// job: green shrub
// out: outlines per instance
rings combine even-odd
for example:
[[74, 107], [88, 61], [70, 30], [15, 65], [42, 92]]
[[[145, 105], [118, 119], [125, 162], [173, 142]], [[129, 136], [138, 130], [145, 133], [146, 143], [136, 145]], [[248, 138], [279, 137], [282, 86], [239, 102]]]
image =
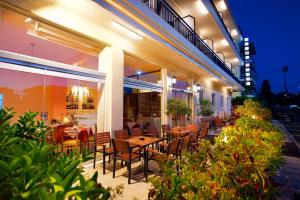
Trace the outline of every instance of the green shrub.
[[191, 113], [191, 110], [185, 101], [181, 100], [173, 99], [169, 99], [167, 105], [167, 112], [165, 112], [169, 115], [170, 113], [175, 120], [175, 125], [179, 125], [180, 121], [184, 121], [185, 117], [189, 117]]
[[214, 113], [212, 106], [212, 103], [210, 101], [206, 100], [202, 100], [203, 101], [200, 101], [199, 106], [200, 110], [197, 113], [198, 117], [200, 115], [204, 117], [208, 117], [213, 115]]
[[[215, 145], [211, 145], [208, 140], [202, 140], [199, 146], [198, 152], [191, 153], [186, 152], [181, 160], [167, 160], [162, 164], [161, 168], [163, 176], [155, 178], [151, 180], [153, 187], [149, 194], [152, 199], [268, 199], [273, 198], [276, 193], [274, 186], [270, 178], [282, 163], [281, 150], [283, 143], [283, 137], [281, 132], [273, 126], [265, 109], [255, 102], [247, 100], [244, 105], [239, 107], [239, 111], [246, 111], [236, 122], [236, 126], [230, 126], [223, 128], [221, 134], [215, 138]], [[176, 166], [179, 166], [179, 173]]]
[[85, 160], [89, 158], [85, 153], [82, 156], [72, 153], [68, 156], [63, 153], [56, 153], [55, 146], [45, 144], [44, 133], [45, 135], [47, 127], [41, 122], [36, 122], [34, 119], [37, 113], [27, 112], [24, 116], [20, 117], [17, 123], [10, 125], [10, 121], [14, 114], [11, 109], [1, 109], [0, 114], [0, 199], [65, 199], [69, 198], [84, 199], [106, 199], [110, 198], [110, 189], [106, 189], [97, 183], [97, 173], [95, 173], [91, 179], [85, 179], [82, 173], [82, 169], [78, 166]]

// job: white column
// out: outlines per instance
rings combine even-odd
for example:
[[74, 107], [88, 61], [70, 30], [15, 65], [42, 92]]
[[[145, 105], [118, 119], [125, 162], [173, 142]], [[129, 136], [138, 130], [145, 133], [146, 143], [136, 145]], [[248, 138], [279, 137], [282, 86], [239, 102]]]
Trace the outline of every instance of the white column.
[[124, 66], [124, 53], [122, 49], [113, 46], [105, 47], [102, 51], [99, 56], [99, 71], [106, 73], [106, 78], [103, 93], [100, 100], [100, 105], [98, 109], [99, 113], [98, 114], [99, 118], [100, 130], [106, 131], [110, 131], [112, 136], [115, 130], [123, 129], [123, 88]]
[[166, 113], [167, 109], [168, 92], [168, 83], [167, 68], [163, 68], [161, 71], [161, 80], [163, 88], [163, 90], [161, 94], [161, 123], [163, 124], [167, 124], [168, 122], [168, 117]]

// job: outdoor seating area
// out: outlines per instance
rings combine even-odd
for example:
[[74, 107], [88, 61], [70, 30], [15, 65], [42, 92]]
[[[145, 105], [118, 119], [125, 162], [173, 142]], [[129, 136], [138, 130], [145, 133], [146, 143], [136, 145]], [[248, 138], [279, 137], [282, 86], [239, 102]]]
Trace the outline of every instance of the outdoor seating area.
[[[206, 138], [208, 133], [214, 135], [218, 133], [222, 127], [230, 123], [225, 123], [218, 117], [212, 117], [200, 120], [200, 125], [194, 124], [188, 124], [185, 126], [176, 126], [172, 127], [168, 124], [161, 125], [161, 131], [158, 131], [155, 126], [150, 125], [143, 129], [141, 127], [135, 126], [127, 129], [117, 130], [112, 133], [108, 132], [99, 132], [97, 123], [94, 127], [78, 127], [71, 123], [52, 127], [47, 138], [47, 142], [59, 146], [59, 150], [69, 154], [71, 151], [82, 152], [84, 148], [93, 154], [93, 169], [97, 168], [100, 163], [102, 170], [102, 174], [112, 173], [112, 178], [115, 178], [116, 171], [126, 167], [127, 171], [126, 175], [128, 179], [128, 184], [131, 184], [132, 175], [138, 173], [143, 175], [143, 181], [148, 181], [148, 175], [153, 172], [149, 169], [149, 162], [156, 161], [158, 164], [163, 161], [163, 157], [171, 157], [174, 159], [181, 159], [184, 151], [191, 152], [197, 151], [201, 139]], [[132, 164], [138, 163], [137, 170], [133, 171]]]

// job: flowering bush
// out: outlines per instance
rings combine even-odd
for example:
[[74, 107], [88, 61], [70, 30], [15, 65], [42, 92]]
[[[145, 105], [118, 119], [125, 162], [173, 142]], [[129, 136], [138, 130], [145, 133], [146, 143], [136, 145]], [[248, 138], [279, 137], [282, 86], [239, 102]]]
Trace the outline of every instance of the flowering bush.
[[32, 112], [25, 113], [25, 115], [19, 118], [18, 123], [10, 124], [10, 121], [13, 117], [15, 113], [10, 109], [1, 109], [0, 114], [0, 199], [91, 199], [109, 199], [111, 196], [111, 189], [102, 187], [97, 181], [97, 173], [95, 173], [91, 179], [86, 179], [82, 174], [82, 169], [78, 166], [89, 157], [85, 154], [79, 155], [72, 153], [68, 156], [63, 153], [56, 152], [57, 147], [46, 144], [44, 136], [47, 129], [42, 122], [38, 122], [34, 120], [37, 114]]
[[[224, 128], [219, 136], [215, 138], [215, 144], [213, 147], [208, 140], [201, 140], [198, 152], [189, 153], [187, 151], [181, 160], [167, 160], [162, 165], [162, 170], [163, 176], [152, 179], [153, 188], [148, 195], [153, 199], [266, 199], [274, 197], [275, 191], [270, 177], [282, 163], [281, 150], [283, 143], [282, 133], [271, 124], [268, 110], [261, 108], [258, 103], [251, 100], [246, 100], [243, 106], [238, 107], [241, 117], [236, 122], [236, 126], [229, 126]], [[179, 166], [179, 171], [176, 170], [176, 165]]]

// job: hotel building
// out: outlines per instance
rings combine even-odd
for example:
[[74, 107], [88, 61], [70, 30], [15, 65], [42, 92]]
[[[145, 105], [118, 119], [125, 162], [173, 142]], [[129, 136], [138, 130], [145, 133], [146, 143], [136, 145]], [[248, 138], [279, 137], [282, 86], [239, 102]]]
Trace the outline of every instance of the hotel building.
[[39, 112], [42, 119], [50, 123], [75, 121], [81, 125], [93, 126], [97, 123], [100, 130], [111, 131], [120, 129], [131, 123], [140, 123], [146, 126], [152, 124], [159, 128], [161, 124], [172, 123], [172, 118], [166, 114], [168, 99], [180, 99], [190, 106], [192, 113], [186, 120], [192, 123], [196, 122], [199, 99], [206, 99], [212, 102], [215, 115], [226, 116], [231, 115], [231, 96], [233, 92], [242, 91], [244, 87], [240, 79], [241, 72], [240, 67], [244, 65], [244, 59], [240, 52], [239, 47], [244, 40], [234, 19], [227, 1], [221, 0], [66, 0], [0, 0], [0, 107], [14, 107], [15, 112], [20, 115], [29, 110]]

